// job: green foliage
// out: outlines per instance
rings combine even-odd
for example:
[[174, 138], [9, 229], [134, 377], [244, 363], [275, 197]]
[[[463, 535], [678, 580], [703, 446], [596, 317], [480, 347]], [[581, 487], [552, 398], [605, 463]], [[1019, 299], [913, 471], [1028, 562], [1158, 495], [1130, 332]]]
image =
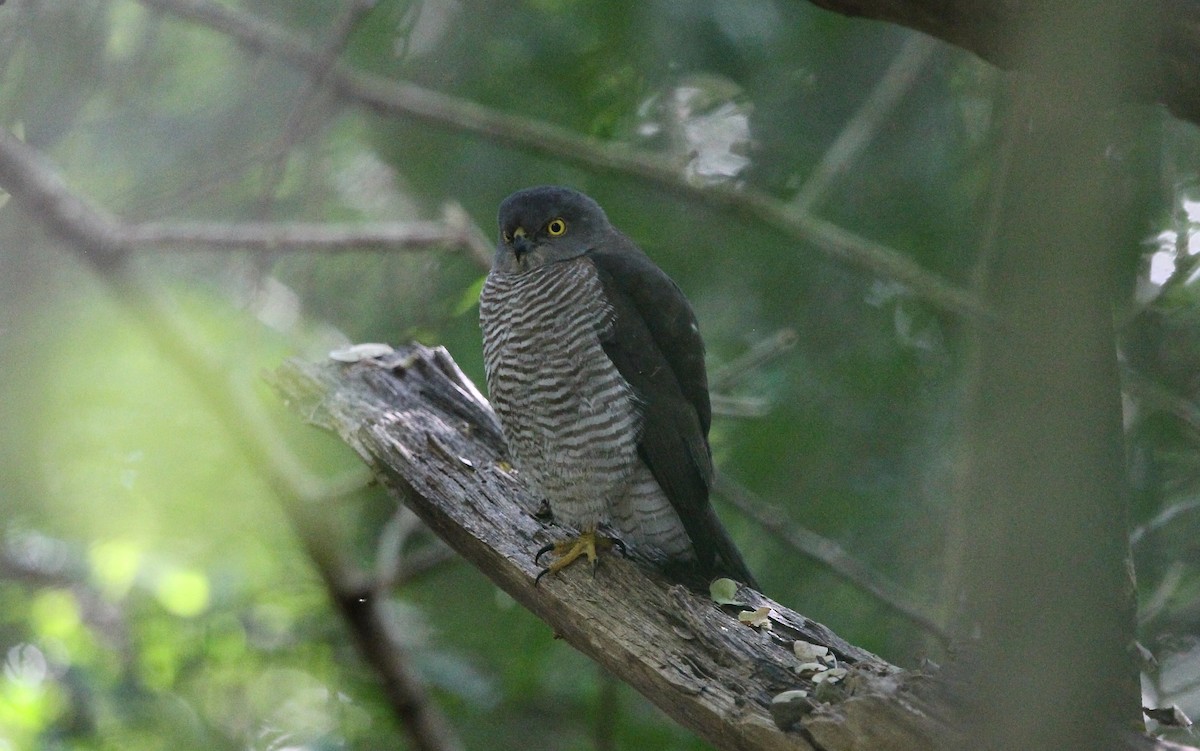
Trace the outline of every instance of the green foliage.
[[[127, 220], [169, 219], [350, 221], [434, 218], [444, 200], [458, 200], [489, 235], [498, 201], [517, 187], [559, 181], [585, 190], [678, 281], [696, 307], [714, 367], [785, 327], [799, 332], [796, 348], [748, 376], [733, 393], [766, 401], [764, 417], [716, 420], [712, 438], [718, 465], [778, 508], [787, 520], [828, 536], [927, 603], [946, 603], [946, 530], [952, 524], [961, 362], [957, 324], [887, 279], [876, 279], [730, 209], [714, 209], [622, 174], [517, 151], [484, 135], [416, 119], [384, 118], [327, 95], [300, 71], [268, 54], [238, 49], [225, 35], [127, 0], [11, 0], [0, 7], [0, 127], [19, 128], [64, 171], [72, 188]], [[197, 384], [122, 305], [9, 203], [0, 207], [0, 426], [0, 659], [0, 748], [394, 748], [402, 735], [369, 668], [361, 664], [262, 467], [253, 464]], [[731, 130], [743, 116], [750, 132], [719, 147], [720, 156], [746, 158], [745, 170], [712, 178], [790, 200], [844, 128], [908, 35], [892, 26], [854, 22], [801, 3], [654, 0], [620, 4], [557, 0], [471, 4], [380, 0], [357, 20], [340, 59], [356, 68], [424, 85], [505, 113], [662, 154], [686, 170], [698, 150], [685, 128], [723, 112]], [[257, 391], [285, 442], [322, 478], [359, 466], [343, 445], [298, 423], [259, 378], [291, 354], [317, 358], [348, 340], [443, 343], [479, 384], [483, 373], [474, 306], [482, 271], [464, 256], [435, 253], [245, 254], [188, 250], [138, 259], [136, 267], [166, 289], [193, 339], [220, 360], [232, 385]], [[618, 748], [692, 749], [704, 746], [598, 671], [473, 570], [449, 563], [393, 592], [390, 604], [407, 651], [467, 748], [589, 748], [605, 736]], [[965, 286], [973, 275], [1004, 108], [997, 75], [974, 58], [941, 47], [858, 158], [814, 205], [814, 212]], [[1144, 638], [1183, 674], [1197, 662], [1178, 640], [1197, 631], [1197, 478], [1194, 417], [1200, 305], [1184, 279], [1147, 307], [1127, 306], [1126, 276], [1118, 298], [1129, 366], [1167, 396], [1140, 400], [1130, 435], [1137, 523], [1149, 526], [1137, 552], [1143, 598], [1157, 603]], [[768, 593], [889, 659], [911, 665], [935, 646], [919, 630], [721, 503], [719, 509]], [[1195, 233], [1171, 215], [1195, 190], [1198, 139], [1194, 127], [1174, 126], [1162, 166], [1181, 188], [1172, 203], [1155, 195], [1159, 172], [1117, 191], [1159, 229]], [[327, 503], [332, 546], [372, 571], [381, 528], [396, 513], [392, 502], [370, 489]], [[314, 0], [243, 0], [225, 3], [325, 45], [343, 7]], [[1148, 228], [1131, 228], [1130, 259], [1141, 259]], [[1118, 156], [1134, 162], [1159, 149], [1152, 140]], [[305, 116], [294, 133], [286, 125], [298, 106]]]

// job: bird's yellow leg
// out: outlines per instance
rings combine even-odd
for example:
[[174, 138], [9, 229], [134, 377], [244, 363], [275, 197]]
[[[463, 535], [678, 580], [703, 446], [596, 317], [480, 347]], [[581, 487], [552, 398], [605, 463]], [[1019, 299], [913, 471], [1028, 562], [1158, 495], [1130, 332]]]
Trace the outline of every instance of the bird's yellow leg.
[[556, 574], [584, 555], [594, 568], [597, 562], [599, 554], [616, 547], [624, 551], [624, 544], [618, 539], [598, 534], [594, 528], [585, 530], [575, 537], [571, 537], [543, 547], [535, 557], [535, 562], [546, 552], [552, 552], [558, 557], [554, 562], [540, 572], [535, 580], [535, 585], [545, 574]]

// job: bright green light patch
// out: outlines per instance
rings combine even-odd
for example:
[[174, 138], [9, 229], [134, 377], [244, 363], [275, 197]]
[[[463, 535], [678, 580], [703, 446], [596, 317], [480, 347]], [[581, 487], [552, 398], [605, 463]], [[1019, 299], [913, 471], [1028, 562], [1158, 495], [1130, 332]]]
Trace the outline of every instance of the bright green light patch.
[[106, 596], [113, 600], [119, 600], [127, 594], [133, 583], [142, 559], [142, 550], [128, 541], [110, 540], [92, 545], [89, 551], [89, 560], [91, 564], [93, 579]]
[[55, 683], [45, 682], [34, 685], [25, 682], [0, 679], [0, 748], [4, 748], [4, 741], [10, 743], [12, 748], [34, 748], [34, 738], [62, 714], [64, 703], [60, 688]]
[[[206, 389], [226, 391], [257, 386], [262, 368], [274, 368], [288, 351], [283, 343], [262, 334], [249, 316], [200, 291], [180, 294], [182, 311], [198, 342], [218, 342], [227, 364], [219, 382], [198, 383], [162, 353], [130, 314], [102, 296], [81, 293], [47, 315], [46, 330], [61, 336], [51, 359], [40, 369], [52, 376], [28, 387], [37, 395], [28, 412], [38, 420], [34, 450], [47, 487], [40, 513], [51, 522], [49, 532], [70, 539], [90, 539], [98, 543], [88, 552], [92, 575], [107, 597], [119, 600], [147, 569], [146, 555], [184, 545], [189, 551], [188, 564], [203, 565], [205, 555], [224, 560], [262, 542], [273, 530], [286, 539], [289, 529], [277, 523], [278, 510], [261, 473], [234, 444], [229, 430], [204, 395]], [[269, 393], [263, 407], [279, 411], [286, 430], [310, 430], [278, 408], [278, 399]], [[79, 285], [85, 293], [91, 291], [85, 280]], [[76, 358], [89, 368], [70, 365]]]
[[30, 622], [35, 633], [42, 639], [58, 639], [67, 640], [74, 636], [79, 629], [81, 624], [79, 607], [74, 595], [70, 591], [62, 589], [51, 589], [42, 592], [35, 597], [30, 612]]
[[188, 618], [198, 615], [206, 609], [210, 600], [210, 586], [207, 577], [203, 573], [181, 569], [173, 569], [165, 572], [158, 577], [154, 588], [156, 597], [164, 608], [176, 616]]
[[179, 662], [179, 655], [173, 645], [161, 643], [143, 645], [139, 661], [139, 673], [142, 680], [152, 689], [163, 691], [168, 690], [173, 686], [177, 676], [177, 669]]

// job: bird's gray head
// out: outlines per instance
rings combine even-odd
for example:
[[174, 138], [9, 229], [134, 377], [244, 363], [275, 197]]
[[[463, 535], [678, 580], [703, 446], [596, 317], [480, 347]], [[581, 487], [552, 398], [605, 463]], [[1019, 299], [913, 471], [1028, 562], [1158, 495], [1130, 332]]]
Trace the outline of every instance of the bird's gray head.
[[518, 191], [504, 200], [499, 207], [498, 220], [500, 234], [493, 269], [500, 272], [520, 273], [551, 263], [577, 257], [596, 246], [612, 229], [602, 208], [591, 198], [575, 190], [557, 186], [541, 186]]

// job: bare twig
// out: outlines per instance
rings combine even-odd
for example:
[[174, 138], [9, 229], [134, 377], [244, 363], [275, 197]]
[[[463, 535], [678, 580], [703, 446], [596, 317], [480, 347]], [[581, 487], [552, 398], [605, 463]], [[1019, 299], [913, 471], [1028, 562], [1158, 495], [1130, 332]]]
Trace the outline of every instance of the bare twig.
[[490, 269], [494, 252], [494, 245], [459, 203], [448, 203], [443, 208], [443, 220], [447, 225], [457, 231], [461, 240], [466, 246], [476, 266], [485, 271]]
[[295, 145], [301, 141], [309, 127], [306, 121], [307, 114], [313, 103], [325, 88], [328, 74], [344, 48], [360, 18], [375, 5], [375, 0], [349, 0], [348, 4], [333, 26], [329, 39], [320, 53], [320, 64], [312, 70], [295, 98], [295, 102], [278, 138], [274, 157], [264, 165], [265, 179], [260, 194], [258, 217], [263, 220], [267, 217]]
[[886, 118], [910, 89], [935, 49], [936, 43], [930, 38], [921, 34], [911, 34], [894, 57], [887, 70], [858, 110], [845, 126], [791, 202], [793, 209], [800, 213], [810, 212], [825, 195], [834, 181], [848, 170], [874, 137]]
[[1186, 425], [1192, 434], [1200, 435], [1200, 407], [1194, 400], [1184, 397], [1147, 377], [1133, 367], [1125, 366], [1121, 370], [1122, 391], [1137, 399], [1146, 410], [1157, 410], [1171, 415]]
[[795, 345], [798, 337], [794, 329], [784, 328], [777, 331], [772, 335], [753, 344], [749, 350], [736, 358], [715, 368], [709, 379], [710, 390], [717, 392], [724, 392], [740, 383], [747, 377], [792, 349]]
[[[797, 215], [788, 205], [758, 191], [730, 186], [703, 187], [690, 183], [674, 162], [661, 156], [575, 134], [567, 129], [502, 113], [477, 104], [411, 84], [361, 72], [337, 62], [328, 72], [328, 83], [344, 97], [380, 113], [406, 117], [441, 128], [472, 134], [504, 145], [549, 156], [598, 170], [636, 177], [690, 198], [754, 218], [787, 236], [812, 245], [833, 258], [905, 284], [916, 295], [941, 308], [964, 315], [991, 315], [971, 294], [920, 267], [909, 258], [880, 243], [859, 236], [832, 223], [809, 215]], [[165, 10], [229, 36], [246, 49], [275, 55], [306, 71], [323, 70], [322, 56], [309, 43], [283, 29], [242, 12], [202, 0], [140, 0], [144, 5]]]
[[400, 561], [400, 569], [392, 583], [396, 586], [401, 586], [416, 580], [429, 573], [452, 563], [460, 563], [461, 559], [452, 549], [438, 539], [431, 543], [406, 554]]
[[1188, 569], [1182, 561], [1177, 560], [1169, 565], [1149, 596], [1139, 596], [1139, 603], [1137, 616], [1139, 625], [1144, 626], [1150, 623], [1159, 616], [1169, 603], [1179, 592], [1179, 587]]
[[376, 593], [382, 597], [393, 588], [406, 584], [453, 561], [459, 560], [453, 551], [439, 539], [435, 537], [432, 542], [412, 550], [408, 550], [408, 543], [415, 533], [421, 530], [428, 531], [419, 518], [405, 506], [401, 505], [380, 531], [376, 547], [374, 566], [375, 571], [373, 585]]
[[770, 404], [768, 400], [762, 397], [754, 396], [736, 396], [716, 393], [712, 393], [710, 397], [711, 401], [711, 410], [713, 415], [731, 418], [747, 418], [762, 417], [770, 412]]
[[820, 564], [853, 586], [869, 594], [891, 610], [937, 638], [944, 644], [948, 643], [949, 635], [936, 618], [895, 585], [861, 561], [852, 557], [836, 542], [789, 521], [782, 514], [724, 473], [718, 473], [715, 486], [717, 492], [771, 533], [794, 550]]
[[1130, 533], [1130, 546], [1137, 546], [1147, 535], [1152, 534], [1165, 527], [1176, 520], [1179, 516], [1200, 510], [1200, 500], [1193, 499], [1172, 504], [1162, 510], [1146, 523], [1136, 526]]
[[243, 223], [197, 222], [148, 223], [120, 228], [117, 233], [130, 248], [143, 247], [210, 250], [216, 248], [241, 249], [266, 249], [279, 252], [321, 251], [356, 251], [382, 249], [424, 250], [457, 245], [468, 245], [461, 228], [449, 226], [445, 221], [414, 221], [410, 222], [368, 222], [348, 224], [293, 222], [247, 222]]
[[376, 248], [417, 251], [441, 247], [458, 247], [468, 250], [477, 265], [484, 252], [479, 231], [460, 208], [448, 206], [444, 221], [363, 223], [359, 224], [275, 223], [161, 223], [127, 224], [75, 195], [38, 151], [0, 127], [0, 184], [28, 211], [82, 252], [83, 257], [101, 270], [116, 266], [123, 256], [134, 250], [148, 247], [267, 248], [274, 250], [358, 250]]
[[460, 751], [461, 745], [453, 731], [428, 694], [422, 681], [412, 665], [387, 604], [387, 593], [379, 590], [369, 578], [359, 574], [328, 540], [329, 525], [318, 513], [319, 505], [291, 503], [285, 496], [284, 505], [288, 519], [309, 556], [313, 560], [334, 604], [347, 624], [361, 656], [381, 678], [383, 691], [413, 746], [420, 751]]

